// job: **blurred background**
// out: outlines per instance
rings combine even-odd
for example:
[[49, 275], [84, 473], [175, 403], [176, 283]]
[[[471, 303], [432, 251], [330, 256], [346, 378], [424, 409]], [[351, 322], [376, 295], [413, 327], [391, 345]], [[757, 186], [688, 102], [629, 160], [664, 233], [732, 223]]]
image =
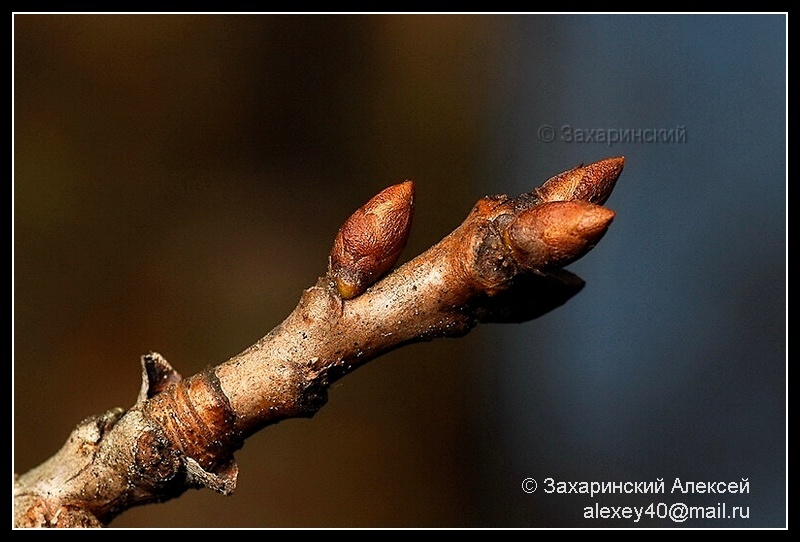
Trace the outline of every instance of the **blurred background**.
[[[140, 386], [139, 356], [155, 349], [186, 377], [235, 355], [278, 324], [294, 307], [302, 291], [324, 273], [334, 233], [351, 212], [384, 187], [411, 177], [417, 182], [416, 216], [404, 261], [425, 250], [460, 223], [476, 200], [486, 194], [527, 192], [561, 170], [610, 156], [625, 155], [627, 164], [608, 206], [618, 215], [601, 244], [569, 269], [588, 281], [584, 290], [563, 307], [531, 323], [481, 326], [464, 338], [413, 345], [381, 357], [335, 384], [325, 407], [312, 419], [284, 421], [253, 436], [237, 455], [241, 472], [236, 495], [226, 498], [207, 490], [188, 492], [175, 501], [128, 510], [112, 527], [781, 527], [786, 523], [786, 60], [786, 16], [288, 15], [16, 15], [14, 21], [13, 342], [13, 470], [24, 473], [56, 452], [78, 420], [116, 406], [131, 407]], [[747, 506], [747, 519], [586, 519], [584, 507], [659, 504]], [[664, 479], [665, 494], [563, 495], [542, 492], [547, 477], [559, 482], [652, 482]], [[670, 494], [675, 482], [749, 482], [749, 494]], [[520, 486], [530, 476], [540, 489], [529, 495]], [[609, 143], [616, 130], [641, 136]]]

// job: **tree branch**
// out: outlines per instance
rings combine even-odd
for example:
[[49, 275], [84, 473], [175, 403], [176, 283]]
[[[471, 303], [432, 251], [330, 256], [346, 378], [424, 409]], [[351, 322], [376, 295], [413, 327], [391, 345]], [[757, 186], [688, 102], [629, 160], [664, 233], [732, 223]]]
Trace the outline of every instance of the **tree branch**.
[[282, 323], [251, 347], [226, 362], [184, 379], [157, 352], [142, 356], [142, 386], [136, 403], [129, 410], [115, 409], [80, 422], [60, 451], [41, 465], [17, 478], [14, 485], [14, 524], [20, 527], [103, 526], [129, 507], [168, 500], [191, 488], [207, 487], [226, 495], [234, 492], [238, 470], [233, 455], [247, 437], [269, 425], [291, 417], [310, 417], [324, 405], [330, 384], [375, 357], [406, 344], [438, 338], [462, 336], [480, 322], [520, 322], [533, 319], [565, 303], [583, 287], [583, 280], [561, 268], [589, 252], [605, 233], [615, 213], [602, 207], [622, 170], [624, 158], [611, 158], [559, 174], [532, 192], [517, 197], [497, 196], [480, 199], [460, 226], [432, 248], [382, 278], [396, 262], [409, 236], [415, 186], [409, 181], [387, 188], [354, 213], [338, 231], [330, 257], [328, 272], [304, 292], [297, 307]]

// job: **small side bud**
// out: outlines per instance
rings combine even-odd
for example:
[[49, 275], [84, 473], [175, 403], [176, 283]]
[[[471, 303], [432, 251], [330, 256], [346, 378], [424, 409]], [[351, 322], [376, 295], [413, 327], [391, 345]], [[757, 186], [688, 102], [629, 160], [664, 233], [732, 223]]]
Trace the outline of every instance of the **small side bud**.
[[375, 196], [348, 218], [338, 232], [330, 255], [328, 275], [333, 281], [340, 296], [344, 299], [350, 299], [359, 295], [393, 267], [397, 261], [408, 240], [413, 212], [414, 184], [410, 179], [402, 183], [388, 187]]
[[608, 199], [624, 166], [624, 157], [613, 157], [586, 165], [577, 167], [559, 174], [549, 179], [540, 187], [536, 189], [536, 193], [543, 202], [579, 200], [600, 205]]
[[593, 248], [606, 232], [615, 215], [613, 211], [603, 207], [582, 201], [558, 201], [539, 204], [523, 212], [512, 221], [503, 233], [503, 243], [510, 248], [516, 260], [521, 266], [530, 270], [542, 270], [560, 268], [580, 258]]

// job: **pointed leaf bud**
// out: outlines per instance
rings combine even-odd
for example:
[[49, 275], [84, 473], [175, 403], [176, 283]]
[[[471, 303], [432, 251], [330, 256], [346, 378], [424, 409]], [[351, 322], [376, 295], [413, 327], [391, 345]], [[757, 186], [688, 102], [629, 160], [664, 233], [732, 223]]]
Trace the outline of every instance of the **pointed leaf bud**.
[[350, 299], [359, 295], [394, 266], [406, 244], [409, 235], [413, 210], [414, 184], [410, 179], [402, 183], [388, 187], [375, 196], [348, 218], [338, 232], [330, 255], [328, 276], [334, 281], [337, 291], [343, 299]]
[[613, 211], [603, 207], [582, 201], [556, 201], [537, 205], [523, 212], [512, 221], [503, 233], [504, 244], [510, 248], [516, 260], [522, 267], [533, 270], [542, 270], [563, 267], [583, 256], [596, 245], [605, 233], [615, 215]]
[[600, 205], [608, 199], [624, 166], [624, 156], [605, 159], [585, 166], [580, 166], [559, 174], [546, 181], [542, 186], [536, 189], [536, 193], [543, 202], [579, 200]]

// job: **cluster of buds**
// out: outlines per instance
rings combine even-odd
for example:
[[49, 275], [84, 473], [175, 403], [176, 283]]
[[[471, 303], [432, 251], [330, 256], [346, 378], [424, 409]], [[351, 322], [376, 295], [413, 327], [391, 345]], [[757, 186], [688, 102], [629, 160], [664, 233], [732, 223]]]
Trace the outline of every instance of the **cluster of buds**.
[[[553, 177], [532, 192], [507, 201], [512, 217], [504, 226], [500, 234], [503, 242], [521, 268], [532, 271], [545, 271], [560, 268], [580, 258], [595, 246], [606, 232], [616, 213], [602, 206], [609, 196], [624, 166], [624, 157], [615, 157], [571, 169]], [[375, 196], [348, 218], [337, 234], [329, 259], [328, 275], [341, 299], [351, 299], [359, 295], [391, 269], [397, 261], [408, 239], [413, 211], [414, 187], [413, 181], [408, 180], [387, 188]]]
[[533, 205], [519, 212], [503, 232], [503, 242], [513, 253], [516, 261], [524, 267], [533, 270], [545, 270], [563, 267], [582, 257], [598, 243], [605, 233], [616, 213], [602, 206], [608, 198], [624, 166], [624, 157], [615, 157], [575, 168], [554, 176], [534, 191]]

